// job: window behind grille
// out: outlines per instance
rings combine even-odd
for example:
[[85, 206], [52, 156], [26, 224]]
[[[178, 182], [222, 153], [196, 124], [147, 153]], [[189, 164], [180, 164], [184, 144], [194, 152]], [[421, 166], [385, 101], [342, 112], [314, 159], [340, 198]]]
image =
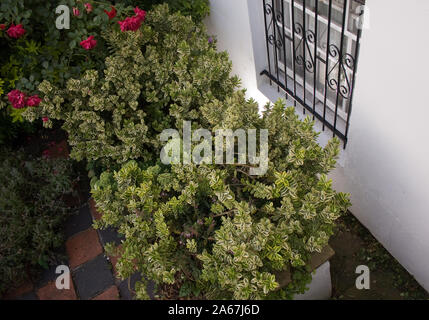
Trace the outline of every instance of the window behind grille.
[[359, 27], [364, 1], [360, 0], [263, 0], [268, 62], [268, 70], [264, 70], [261, 74], [268, 76], [278, 87], [282, 89], [298, 103], [311, 113], [323, 123], [323, 128], [327, 127], [346, 144], [352, 104], [353, 91], [361, 31]]

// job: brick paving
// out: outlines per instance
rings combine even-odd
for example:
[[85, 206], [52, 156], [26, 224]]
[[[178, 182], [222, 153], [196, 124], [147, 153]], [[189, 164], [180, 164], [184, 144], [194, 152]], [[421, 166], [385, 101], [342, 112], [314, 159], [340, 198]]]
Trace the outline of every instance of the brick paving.
[[74, 286], [72, 281], [70, 281], [70, 289], [68, 290], [58, 290], [56, 287], [55, 281], [52, 281], [37, 290], [36, 293], [37, 297], [41, 300], [77, 300], [77, 297]]
[[67, 254], [69, 258], [70, 266], [73, 269], [96, 257], [101, 254], [102, 254], [103, 250], [99, 241], [99, 238], [96, 230], [90, 228], [90, 229], [83, 231], [78, 234], [73, 236], [67, 240], [66, 245]]
[[113, 285], [108, 289], [104, 291], [104, 292], [93, 298], [93, 300], [119, 300], [119, 294], [117, 286]]
[[[129, 300], [134, 298], [133, 290], [136, 282], [142, 277], [137, 272], [128, 279], [122, 280], [115, 278], [116, 272], [114, 268], [118, 257], [106, 257], [103, 248], [107, 243], [113, 242], [120, 246], [122, 238], [114, 229], [96, 230], [92, 227], [94, 221], [101, 218], [101, 214], [97, 210], [95, 201], [91, 198], [78, 209], [75, 215], [71, 216], [67, 221], [64, 228], [64, 233], [66, 240], [64, 250], [66, 258], [59, 261], [58, 265], [67, 265], [70, 270], [70, 289], [57, 289], [55, 282], [60, 275], [55, 273], [56, 265], [42, 272], [38, 279], [33, 282], [27, 282], [17, 288], [13, 288], [2, 297], [3, 299], [18, 300]], [[51, 158], [69, 158], [68, 143], [64, 140], [48, 149]], [[84, 199], [89, 197], [88, 188], [83, 188], [87, 190], [79, 190]], [[153, 291], [152, 283], [147, 289]]]
[[70, 270], [70, 289], [57, 289], [55, 283], [56, 278], [61, 275], [55, 273], [56, 266], [52, 266], [41, 274], [38, 280], [33, 283], [29, 282], [11, 291], [2, 298], [6, 299], [27, 300], [131, 300], [135, 297], [133, 293], [135, 282], [142, 278], [138, 272], [128, 279], [122, 280], [115, 278], [115, 265], [118, 257], [107, 257], [103, 249], [104, 244], [111, 242], [120, 245], [122, 239], [115, 230], [111, 228], [104, 230], [96, 230], [91, 226], [96, 219], [100, 219], [101, 215], [96, 209], [95, 202], [91, 199], [80, 207], [76, 214], [70, 217], [66, 223], [64, 230], [66, 239], [64, 251], [66, 252], [67, 257], [62, 263], [68, 266]]

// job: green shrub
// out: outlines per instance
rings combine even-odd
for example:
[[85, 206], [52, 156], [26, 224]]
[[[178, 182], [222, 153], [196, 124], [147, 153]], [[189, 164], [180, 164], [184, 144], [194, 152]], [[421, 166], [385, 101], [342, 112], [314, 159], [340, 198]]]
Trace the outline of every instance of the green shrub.
[[[104, 36], [114, 53], [106, 58], [104, 75], [94, 70], [87, 71], [82, 78], [69, 80], [65, 88], [58, 87], [45, 80], [39, 87], [43, 100], [38, 108], [29, 108], [23, 115], [31, 121], [46, 116], [52, 119], [65, 121], [63, 127], [69, 134], [69, 143], [72, 147], [71, 157], [78, 160], [84, 159], [102, 161], [104, 168], [133, 159], [153, 160], [159, 153], [159, 143], [158, 134], [165, 128], [180, 127], [183, 120], [198, 120], [201, 116], [200, 107], [215, 99], [222, 101], [231, 94], [238, 83], [238, 79], [230, 76], [231, 66], [226, 53], [218, 53], [202, 26], [196, 25], [190, 18], [177, 14], [169, 14], [168, 8], [165, 4], [149, 12], [143, 25], [137, 32], [122, 32], [114, 30]], [[50, 126], [53, 122], [47, 122], [45, 126]]]
[[[134, 161], [126, 163], [119, 171], [101, 173], [101, 178], [92, 180], [92, 194], [103, 217], [96, 227], [116, 226], [125, 237], [119, 252], [112, 244], [107, 247], [108, 253], [121, 255], [117, 264], [118, 276], [126, 278], [137, 270], [156, 283], [156, 289], [161, 298], [166, 298], [171, 291], [188, 298], [234, 299], [286, 298], [303, 291], [305, 285], [311, 277], [306, 267], [312, 253], [321, 251], [332, 234], [334, 222], [350, 205], [348, 195], [335, 192], [326, 175], [335, 165], [339, 142], [335, 138], [323, 149], [316, 142], [317, 135], [312, 128], [313, 124], [309, 118], [301, 122], [291, 107], [286, 109], [280, 100], [273, 106], [267, 105], [262, 119], [258, 114], [258, 105], [251, 100], [246, 101], [243, 92], [239, 91], [225, 101], [214, 100], [203, 107], [202, 114], [213, 129], [269, 129], [269, 170], [264, 176], [250, 176], [248, 165], [174, 165], [170, 166], [141, 164]], [[274, 273], [286, 270], [290, 272], [294, 281], [285, 288], [280, 288]], [[144, 281], [137, 286], [137, 297], [141, 299], [148, 298]]]
[[13, 152], [3, 149], [0, 154], [0, 175], [1, 179], [0, 190], [0, 293], [11, 286], [18, 284], [29, 277], [32, 271], [41, 266], [45, 266], [55, 259], [55, 249], [62, 245], [63, 241], [61, 230], [62, 225], [68, 213], [67, 207], [63, 201], [62, 196], [70, 192], [72, 188], [70, 175], [71, 169], [69, 161], [61, 159], [30, 159], [23, 151]]
[[[245, 99], [243, 90], [234, 92], [239, 83], [239, 79], [230, 76], [231, 66], [226, 53], [219, 53], [202, 26], [179, 14], [170, 14], [167, 5], [161, 5], [149, 11], [143, 24], [137, 32], [122, 32], [114, 28], [102, 33], [110, 53], [101, 69], [88, 70], [80, 77], [69, 79], [64, 86], [44, 80], [38, 88], [43, 99], [39, 107], [27, 109], [23, 114], [29, 121], [48, 116], [47, 128], [52, 125], [52, 120], [60, 120], [68, 133], [72, 157], [78, 160], [85, 159], [107, 170], [92, 181], [92, 194], [104, 217], [96, 227], [115, 226], [125, 236], [117, 268], [120, 276], [126, 278], [137, 270], [156, 283], [159, 296], [166, 299], [171, 292], [187, 298], [230, 298], [241, 299], [288, 298], [304, 290], [304, 285], [312, 278], [307, 267], [311, 254], [319, 251], [327, 244], [335, 221], [349, 206], [348, 196], [334, 191], [326, 175], [335, 165], [339, 142], [335, 138], [323, 149], [316, 142], [317, 135], [310, 120], [299, 121], [292, 108], [285, 108], [282, 102], [267, 106], [261, 118], [258, 112], [258, 106], [254, 101]], [[248, 165], [161, 165], [158, 159], [162, 145], [158, 136], [165, 128], [181, 129], [184, 120], [192, 121], [193, 128], [224, 129], [269, 129], [269, 164], [267, 173], [262, 176], [250, 176]], [[275, 273], [286, 270], [291, 273], [292, 281], [286, 288], [279, 288]], [[137, 287], [137, 298], [148, 298], [143, 280]], [[111, 253], [118, 250], [111, 245], [105, 248]]]

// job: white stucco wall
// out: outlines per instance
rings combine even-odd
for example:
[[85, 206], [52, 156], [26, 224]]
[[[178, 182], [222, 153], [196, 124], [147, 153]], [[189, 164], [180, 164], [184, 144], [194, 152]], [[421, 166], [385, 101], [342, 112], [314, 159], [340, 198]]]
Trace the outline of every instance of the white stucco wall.
[[[351, 193], [353, 205], [351, 211], [410, 273], [429, 291], [429, 104], [428, 100], [429, 70], [429, 39], [427, 35], [429, 28], [429, 0], [366, 0], [370, 11], [370, 29], [363, 32], [349, 136], [348, 148], [343, 151], [337, 168], [331, 175], [337, 190]], [[265, 68], [266, 54], [264, 35], [262, 5], [261, 0], [211, 0], [211, 15], [206, 21], [209, 32], [217, 36], [219, 49], [228, 51], [234, 66], [233, 72], [241, 77], [243, 86], [248, 89], [248, 96], [256, 99], [261, 105], [278, 97], [276, 91], [267, 89], [267, 81], [258, 74]], [[331, 133], [327, 131], [321, 135], [320, 143], [324, 144]]]
[[[258, 64], [255, 64], [255, 60], [266, 59], [263, 51], [261, 56], [257, 50], [254, 50], [254, 43], [250, 26], [249, 12], [247, 0], [210, 0], [210, 15], [205, 21], [209, 33], [215, 35], [218, 42], [217, 44], [220, 51], [227, 51], [233, 64], [233, 73], [239, 75], [242, 81], [242, 87], [247, 89], [248, 98], [252, 97], [262, 105], [269, 101], [258, 89], [257, 84], [257, 75], [261, 71], [257, 70]], [[266, 43], [262, 43], [262, 51]], [[264, 36], [264, 30], [262, 30], [262, 36]]]

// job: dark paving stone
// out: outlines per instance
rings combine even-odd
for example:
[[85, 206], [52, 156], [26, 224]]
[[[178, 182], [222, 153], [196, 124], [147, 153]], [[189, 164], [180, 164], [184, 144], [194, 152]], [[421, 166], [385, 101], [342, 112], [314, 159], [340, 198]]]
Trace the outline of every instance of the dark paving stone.
[[141, 280], [141, 276], [140, 273], [135, 273], [129, 278], [124, 280], [119, 284], [118, 289], [119, 287], [120, 296], [121, 300], [132, 300], [134, 296], [134, 294], [130, 292], [135, 290], [135, 284], [136, 282]]
[[17, 300], [39, 300], [39, 299], [35, 293], [34, 292], [31, 292], [27, 293], [17, 298]]
[[112, 274], [110, 265], [104, 255], [100, 253], [100, 255], [93, 259], [85, 263], [75, 270], [73, 274], [74, 282], [76, 287], [76, 291], [80, 299], [87, 300], [92, 298], [98, 294], [102, 292], [114, 284], [114, 279]]
[[78, 212], [74, 214], [66, 221], [65, 228], [65, 235], [66, 239], [82, 231], [86, 230], [92, 226], [92, 220], [88, 204], [86, 204], [80, 208]]
[[125, 238], [123, 236], [119, 235], [116, 229], [109, 227], [109, 228], [97, 230], [99, 234], [102, 245], [104, 246], [108, 243], [113, 242], [117, 245], [121, 244], [121, 240], [124, 240]]
[[[122, 281], [118, 286], [121, 300], [133, 300], [134, 296], [135, 285], [138, 280], [139, 282], [142, 278], [140, 273], [135, 273], [129, 278]], [[154, 283], [150, 280], [147, 285], [147, 291], [151, 299], [155, 298], [154, 297]], [[131, 292], [130, 290], [131, 287]]]

